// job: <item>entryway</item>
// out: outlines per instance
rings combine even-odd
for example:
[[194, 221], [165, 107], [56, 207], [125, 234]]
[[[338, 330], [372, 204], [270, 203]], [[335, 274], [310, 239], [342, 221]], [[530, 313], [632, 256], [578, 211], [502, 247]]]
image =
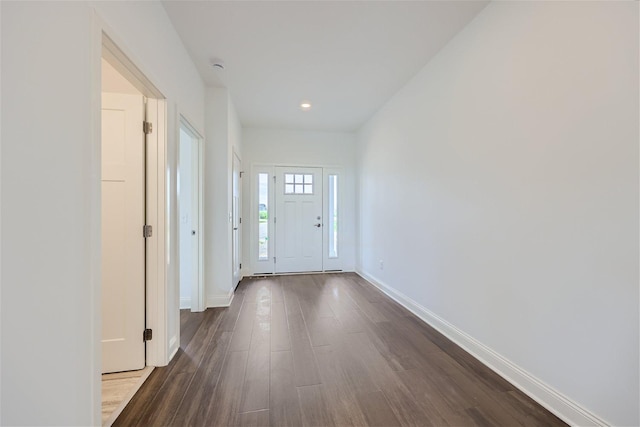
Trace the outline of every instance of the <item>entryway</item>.
[[254, 166], [252, 184], [253, 204], [252, 221], [252, 247], [253, 253], [251, 269], [253, 274], [277, 274], [330, 271], [342, 271], [342, 263], [339, 248], [342, 236], [339, 224], [341, 220], [341, 172], [340, 168], [297, 166], [275, 166]]
[[[164, 265], [164, 247], [165, 159], [164, 155], [165, 137], [165, 114], [163, 96], [114, 44], [112, 40], [103, 34], [101, 69], [101, 137], [100, 152], [101, 174], [101, 289], [102, 365], [99, 369], [103, 375], [103, 421], [109, 425], [148, 376], [153, 367], [163, 365], [165, 328], [153, 326], [163, 325], [167, 312], [158, 312], [157, 307], [163, 303]], [[154, 329], [157, 339], [152, 342]]]

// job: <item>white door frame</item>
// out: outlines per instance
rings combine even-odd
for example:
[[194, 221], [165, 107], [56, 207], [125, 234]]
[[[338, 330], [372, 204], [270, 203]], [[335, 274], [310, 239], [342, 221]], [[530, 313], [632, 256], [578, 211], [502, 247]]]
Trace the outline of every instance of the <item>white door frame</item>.
[[132, 55], [117, 46], [126, 46], [94, 11], [92, 25], [92, 43], [90, 64], [92, 111], [92, 129], [87, 148], [91, 153], [91, 162], [86, 166], [92, 179], [87, 183], [92, 198], [87, 203], [88, 225], [91, 242], [89, 248], [91, 261], [87, 268], [90, 270], [92, 301], [90, 313], [94, 313], [90, 323], [92, 380], [91, 388], [93, 424], [101, 425], [101, 337], [102, 333], [101, 320], [101, 124], [101, 98], [102, 88], [101, 75], [102, 57], [106, 59], [148, 98], [148, 120], [154, 121], [154, 131], [147, 139], [146, 174], [146, 211], [147, 223], [153, 227], [153, 236], [146, 241], [146, 327], [153, 330], [153, 339], [146, 344], [146, 365], [151, 366], [164, 366], [169, 362], [171, 353], [168, 343], [173, 340], [179, 347], [179, 337], [168, 339], [168, 289], [167, 275], [168, 267], [168, 243], [167, 164], [167, 105], [164, 96], [145, 76], [131, 59]]
[[[168, 334], [168, 284], [168, 265], [167, 261], [169, 226], [167, 213], [168, 209], [166, 196], [167, 192], [166, 123], [166, 102], [162, 99], [148, 99], [147, 120], [157, 124], [157, 131], [147, 136], [147, 180], [146, 187], [147, 195], [146, 212], [147, 224], [153, 226], [153, 233], [151, 237], [146, 239], [146, 327], [153, 330], [153, 339], [146, 342], [146, 366], [165, 366], [170, 360], [169, 348], [171, 343]], [[179, 338], [171, 338], [179, 343]]]
[[[240, 157], [234, 149], [232, 155], [232, 257], [232, 266], [233, 286], [235, 289], [242, 277], [242, 173], [242, 163]], [[234, 211], [233, 200], [236, 190], [238, 194], [237, 204]], [[238, 265], [237, 271], [236, 264]], [[237, 232], [237, 235], [233, 235]]]
[[[197, 240], [197, 279], [193, 284], [191, 295], [191, 312], [201, 312], [205, 310], [206, 306], [204, 284], [204, 208], [204, 182], [203, 178], [204, 164], [204, 139], [201, 132], [182, 114], [179, 113], [177, 119], [178, 126], [176, 128], [177, 132], [176, 141], [180, 142], [180, 128], [184, 127], [197, 145], [197, 173], [196, 182], [198, 187], [197, 196], [197, 205], [198, 223], [196, 232]], [[181, 164], [180, 151], [178, 148], [178, 170], [180, 170]], [[178, 213], [177, 217], [181, 219], [180, 203], [177, 204]], [[180, 262], [180, 252], [178, 249], [178, 257], [177, 264], [179, 270]]]
[[166, 101], [163, 95], [121, 49], [114, 41], [109, 30], [103, 27], [101, 32], [99, 56], [98, 60], [104, 58], [147, 97], [147, 121], [153, 123], [153, 130], [146, 137], [146, 222], [153, 230], [152, 236], [146, 239], [146, 317], [145, 321], [147, 329], [153, 329], [153, 339], [146, 342], [146, 366], [165, 366], [169, 360], [168, 348], [167, 301], [168, 288], [167, 283], [167, 260], [169, 225], [167, 220], [169, 207], [167, 201], [167, 126]]
[[166, 307], [166, 282], [167, 272], [165, 259], [167, 230], [166, 213], [166, 103], [162, 94], [145, 76], [104, 31], [102, 35], [101, 55], [147, 97], [146, 121], [153, 123], [154, 129], [146, 137], [146, 224], [151, 226], [153, 230], [152, 236], [146, 239], [146, 309], [145, 318], [146, 329], [153, 329], [153, 339], [146, 342], [146, 364], [152, 366], [161, 366], [168, 363], [165, 352], [167, 337], [166, 312], [159, 307]]
[[[249, 250], [244, 252], [248, 255], [246, 270], [251, 274], [276, 274], [273, 259], [275, 255], [275, 226], [273, 213], [275, 208], [275, 188], [273, 178], [277, 167], [322, 168], [323, 192], [322, 198], [323, 210], [323, 220], [325, 225], [323, 229], [323, 271], [343, 271], [343, 258], [340, 253], [345, 253], [339, 249], [337, 258], [328, 258], [328, 229], [327, 222], [329, 218], [328, 207], [328, 193], [329, 189], [328, 180], [329, 175], [337, 175], [339, 192], [338, 197], [338, 215], [341, 226], [337, 227], [340, 238], [338, 242], [344, 242], [344, 209], [345, 177], [343, 166], [308, 164], [288, 164], [253, 163], [251, 167], [250, 186], [250, 201], [248, 205], [250, 212], [245, 212], [244, 217], [249, 218], [248, 223], [250, 227]], [[269, 177], [268, 198], [269, 202], [268, 235], [268, 260], [258, 260], [258, 229], [259, 225], [257, 220], [258, 204], [258, 188], [257, 181], [259, 173], [267, 173]]]

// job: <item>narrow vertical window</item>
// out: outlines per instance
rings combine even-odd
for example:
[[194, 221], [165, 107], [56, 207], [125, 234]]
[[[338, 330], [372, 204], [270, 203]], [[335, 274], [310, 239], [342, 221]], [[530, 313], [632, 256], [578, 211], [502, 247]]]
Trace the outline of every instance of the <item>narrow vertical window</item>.
[[328, 194], [329, 201], [328, 205], [329, 221], [329, 258], [338, 258], [338, 175], [329, 175], [329, 196]]
[[269, 186], [268, 173], [259, 173], [258, 176], [258, 260], [268, 260], [268, 226], [269, 222], [268, 197]]

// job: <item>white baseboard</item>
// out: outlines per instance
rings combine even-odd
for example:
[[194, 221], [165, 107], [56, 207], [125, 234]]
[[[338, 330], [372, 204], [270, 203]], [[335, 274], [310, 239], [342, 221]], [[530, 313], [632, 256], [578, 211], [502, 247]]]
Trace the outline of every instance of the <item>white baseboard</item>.
[[227, 295], [208, 295], [206, 301], [206, 308], [221, 307], [228, 307], [231, 303], [233, 299], [234, 295], [234, 291], [232, 288]]
[[358, 269], [356, 273], [417, 316], [426, 323], [433, 327], [495, 372], [541, 405], [564, 421], [571, 425], [584, 426], [605, 426], [609, 424], [589, 411], [543, 382], [503, 356], [496, 352], [405, 295], [374, 277]]
[[191, 307], [191, 298], [189, 297], [180, 297], [180, 309], [190, 309]]
[[178, 341], [178, 337], [179, 336], [175, 335], [170, 339], [169, 344], [169, 362], [170, 362], [178, 351], [180, 346], [180, 344]]

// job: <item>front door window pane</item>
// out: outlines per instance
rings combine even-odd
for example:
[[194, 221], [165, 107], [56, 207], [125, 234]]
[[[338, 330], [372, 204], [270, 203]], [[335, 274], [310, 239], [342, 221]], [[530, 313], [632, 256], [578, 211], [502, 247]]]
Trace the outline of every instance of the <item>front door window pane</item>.
[[284, 193], [288, 195], [295, 194], [314, 194], [313, 183], [313, 174], [290, 174], [286, 173], [284, 176]]

